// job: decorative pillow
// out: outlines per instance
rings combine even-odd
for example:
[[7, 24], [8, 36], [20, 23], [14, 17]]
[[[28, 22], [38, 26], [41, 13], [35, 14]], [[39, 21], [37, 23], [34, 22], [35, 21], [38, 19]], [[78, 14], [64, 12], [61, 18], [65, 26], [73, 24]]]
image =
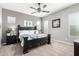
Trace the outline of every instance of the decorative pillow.
[[35, 34], [39, 34], [38, 30], [35, 30]]

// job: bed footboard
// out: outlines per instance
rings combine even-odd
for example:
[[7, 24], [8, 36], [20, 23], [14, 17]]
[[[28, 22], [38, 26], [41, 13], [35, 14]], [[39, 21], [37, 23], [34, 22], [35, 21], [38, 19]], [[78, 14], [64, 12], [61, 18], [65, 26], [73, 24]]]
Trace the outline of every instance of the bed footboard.
[[29, 49], [32, 48], [40, 46], [46, 44], [51, 44], [51, 37], [49, 33], [48, 36], [43, 38], [39, 38], [31, 40], [28, 40], [28, 37], [24, 37], [24, 44], [23, 51], [24, 55], [26, 53], [28, 53]]
[[28, 37], [24, 37], [24, 42], [23, 51], [24, 55], [26, 53], [28, 53], [28, 39], [27, 41]]
[[48, 44], [51, 44], [51, 36], [52, 35], [48, 34]]

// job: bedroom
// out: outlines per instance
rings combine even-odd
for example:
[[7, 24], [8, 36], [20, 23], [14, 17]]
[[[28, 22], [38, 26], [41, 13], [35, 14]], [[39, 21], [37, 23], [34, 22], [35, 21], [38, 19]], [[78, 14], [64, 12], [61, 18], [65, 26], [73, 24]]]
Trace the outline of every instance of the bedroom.
[[[7, 55], [14, 56], [18, 55], [29, 56], [27, 55], [32, 56], [30, 55], [38, 56], [36, 55], [41, 56], [39, 55], [44, 56], [74, 56], [74, 43], [73, 45], [74, 39], [78, 39], [78, 34], [77, 32], [76, 36], [70, 37], [70, 31], [69, 29], [71, 25], [69, 25], [69, 19], [71, 20], [74, 15], [74, 18], [78, 19], [79, 18], [75, 16], [78, 16], [79, 10], [79, 4], [77, 3], [72, 3], [62, 4], [64, 3], [59, 4], [47, 3], [48, 4], [44, 3], [39, 3], [41, 4], [37, 3], [0, 3], [1, 8], [0, 9], [0, 16], [1, 20], [0, 21], [1, 21], [0, 26], [2, 34], [1, 32], [0, 37], [1, 35], [0, 40], [0, 55], [5, 56]], [[30, 36], [25, 35], [25, 37], [24, 36], [23, 34], [22, 37], [23, 38], [25, 38], [25, 39], [25, 41], [18, 40], [18, 39], [20, 35], [20, 33], [27, 33], [30, 35]], [[29, 39], [27, 41], [27, 37], [30, 38], [30, 37], [31, 36], [34, 40], [35, 38], [36, 40], [30, 41], [29, 43]], [[27, 47], [26, 46], [32, 47], [30, 46], [34, 46], [36, 47], [31, 49]], [[44, 11], [43, 12], [40, 10], [43, 10], [39, 8], [39, 4], [41, 8], [43, 8]], [[29, 34], [33, 33], [37, 34], [36, 35], [32, 35]], [[40, 36], [42, 38], [37, 40]], [[23, 42], [23, 44], [24, 44], [23, 47], [21, 46]], [[23, 51], [24, 49], [24, 53], [23, 55]], [[28, 45], [26, 44], [28, 43], [29, 44]], [[6, 51], [5, 52], [5, 53], [2, 52]], [[78, 23], [76, 24], [79, 25]], [[27, 42], [27, 43], [24, 43], [25, 42]], [[75, 21], [77, 22], [79, 21]], [[27, 50], [28, 48], [28, 52]], [[36, 9], [37, 8], [39, 9]], [[46, 11], [48, 12], [45, 12]], [[42, 35], [39, 35], [40, 34]]]

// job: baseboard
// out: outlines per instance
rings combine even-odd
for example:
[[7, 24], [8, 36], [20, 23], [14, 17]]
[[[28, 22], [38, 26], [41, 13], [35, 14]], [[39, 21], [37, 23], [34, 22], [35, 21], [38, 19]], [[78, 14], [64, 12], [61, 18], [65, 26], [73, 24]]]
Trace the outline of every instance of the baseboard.
[[1, 43], [0, 46], [1, 48]]
[[6, 45], [6, 43], [2, 43], [2, 46]]
[[54, 38], [54, 42], [55, 41], [66, 44], [71, 45], [73, 45], [73, 43], [70, 43], [65, 41], [59, 40], [55, 40]]
[[1, 42], [0, 44], [0, 48], [2, 46]]

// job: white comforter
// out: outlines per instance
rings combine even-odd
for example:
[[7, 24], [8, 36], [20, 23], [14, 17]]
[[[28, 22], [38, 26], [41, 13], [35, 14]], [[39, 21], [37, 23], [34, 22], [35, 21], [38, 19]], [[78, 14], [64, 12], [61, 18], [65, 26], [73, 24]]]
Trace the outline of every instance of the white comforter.
[[28, 37], [28, 40], [33, 40], [35, 38], [40, 38], [47, 37], [47, 34], [23, 34], [19, 35], [19, 38], [21, 42], [21, 45], [23, 48], [24, 44], [24, 38], [22, 37]]

